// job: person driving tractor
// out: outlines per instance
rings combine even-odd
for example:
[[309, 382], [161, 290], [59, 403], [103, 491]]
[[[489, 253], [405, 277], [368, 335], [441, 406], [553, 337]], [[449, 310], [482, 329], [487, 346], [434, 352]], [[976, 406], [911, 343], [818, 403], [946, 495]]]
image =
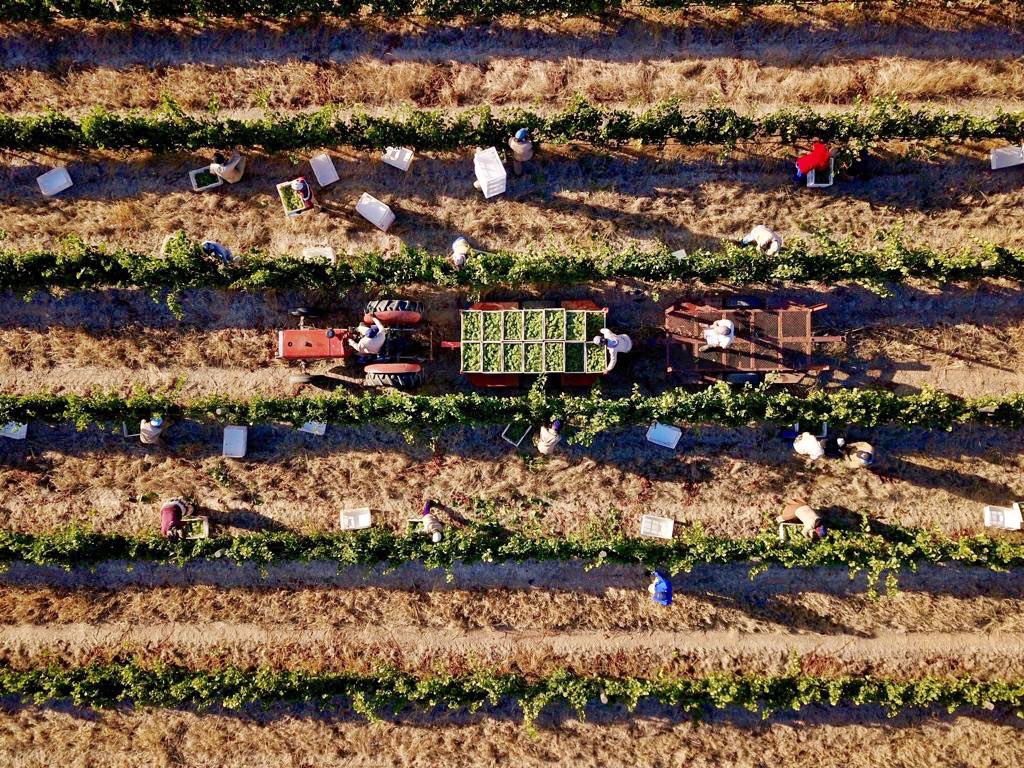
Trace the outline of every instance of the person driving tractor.
[[373, 317], [373, 326], [361, 324], [356, 329], [360, 335], [359, 342], [349, 339], [348, 343], [358, 354], [367, 356], [379, 354], [386, 340], [387, 329], [377, 318]]

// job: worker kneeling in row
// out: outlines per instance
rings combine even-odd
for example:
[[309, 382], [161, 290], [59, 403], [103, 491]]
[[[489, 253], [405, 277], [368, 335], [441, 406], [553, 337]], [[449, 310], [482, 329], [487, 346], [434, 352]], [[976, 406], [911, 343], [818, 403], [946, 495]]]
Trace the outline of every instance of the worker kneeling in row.
[[755, 244], [760, 252], [768, 256], [773, 256], [777, 254], [783, 245], [783, 241], [782, 237], [764, 225], [757, 225], [742, 239], [741, 244], [746, 245]]
[[193, 516], [194, 507], [191, 503], [183, 499], [177, 498], [165, 502], [161, 509], [161, 534], [164, 538], [178, 540], [185, 538], [186, 529], [182, 519]]
[[802, 524], [802, 535], [807, 538], [816, 539], [824, 537], [827, 532], [817, 511], [808, 505], [806, 501], [801, 499], [790, 501], [775, 521], [780, 524], [780, 539], [785, 540], [785, 531], [784, 526], [788, 524]]
[[559, 443], [561, 439], [561, 434], [562, 422], [558, 419], [554, 419], [549, 426], [541, 426], [537, 443], [538, 452], [546, 456], [552, 454]]
[[847, 443], [844, 438], [837, 438], [833, 440], [818, 437], [809, 432], [801, 432], [794, 441], [793, 448], [795, 453], [806, 457], [809, 461], [813, 462], [827, 455], [843, 460], [846, 465], [854, 469], [869, 468], [875, 463], [875, 452], [873, 446], [869, 443], [862, 441]]
[[421, 520], [423, 532], [430, 537], [433, 543], [439, 543], [443, 537], [443, 525], [433, 513], [433, 502], [428, 499], [425, 503], [421, 513]]

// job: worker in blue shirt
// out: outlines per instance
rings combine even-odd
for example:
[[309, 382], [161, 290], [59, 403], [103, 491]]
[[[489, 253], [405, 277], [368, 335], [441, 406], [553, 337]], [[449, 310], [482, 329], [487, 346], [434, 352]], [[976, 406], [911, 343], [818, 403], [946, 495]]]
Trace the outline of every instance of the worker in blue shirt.
[[648, 588], [650, 594], [653, 601], [659, 605], [668, 606], [672, 604], [672, 585], [668, 576], [658, 569], [653, 572], [653, 579]]

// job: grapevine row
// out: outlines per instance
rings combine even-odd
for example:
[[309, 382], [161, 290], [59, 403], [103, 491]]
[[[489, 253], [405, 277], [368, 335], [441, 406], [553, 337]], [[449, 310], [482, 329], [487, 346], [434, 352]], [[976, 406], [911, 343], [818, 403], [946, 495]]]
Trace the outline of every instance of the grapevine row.
[[524, 252], [476, 252], [463, 269], [456, 269], [447, 256], [403, 245], [398, 254], [362, 253], [333, 265], [326, 262], [305, 262], [295, 258], [266, 256], [258, 252], [238, 253], [231, 268], [204, 257], [197, 242], [179, 231], [169, 240], [162, 256], [87, 244], [75, 237], [64, 238], [56, 249], [21, 252], [0, 248], [0, 290], [23, 292], [41, 289], [137, 288], [159, 294], [190, 289], [222, 289], [255, 292], [273, 290], [304, 290], [336, 295], [345, 289], [423, 284], [481, 289], [496, 286], [574, 284], [605, 279], [632, 279], [743, 284], [779, 281], [834, 283], [853, 280], [880, 291], [887, 284], [918, 278], [940, 281], [991, 278], [1024, 279], [1024, 251], [986, 243], [952, 252], [908, 244], [896, 231], [880, 232], [873, 247], [858, 249], [850, 238], [838, 239], [819, 229], [810, 239], [793, 240], [776, 256], [767, 256], [756, 248], [725, 241], [718, 250], [700, 249], [676, 257], [668, 245], [583, 248], [546, 247]]
[[204, 672], [170, 665], [144, 666], [133, 659], [113, 663], [26, 670], [0, 666], [0, 695], [40, 704], [69, 701], [75, 706], [100, 708], [126, 704], [151, 707], [220, 707], [233, 710], [248, 706], [281, 703], [308, 703], [322, 710], [338, 710], [347, 699], [353, 710], [372, 720], [407, 707], [479, 710], [511, 699], [519, 704], [527, 727], [532, 725], [546, 706], [568, 705], [582, 718], [588, 704], [601, 700], [635, 709], [641, 700], [652, 700], [697, 715], [712, 709], [739, 707], [767, 716], [778, 711], [796, 711], [811, 705], [832, 707], [873, 705], [883, 707], [890, 717], [908, 709], [944, 708], [951, 713], [961, 708], [1018, 709], [1024, 704], [1024, 681], [982, 681], [959, 677], [902, 680], [870, 677], [822, 677], [793, 673], [770, 676], [715, 674], [700, 678], [666, 674], [656, 679], [598, 677], [561, 670], [539, 679], [482, 670], [459, 676], [441, 674], [422, 678], [393, 668], [379, 668], [375, 674], [333, 673], [226, 667]]
[[494, 145], [502, 147], [517, 129], [527, 127], [536, 141], [554, 143], [581, 142], [604, 148], [630, 142], [660, 145], [670, 140], [686, 145], [735, 146], [739, 141], [775, 139], [785, 143], [816, 138], [844, 146], [847, 153], [867, 148], [872, 142], [888, 140], [940, 140], [955, 142], [1000, 139], [1017, 142], [1024, 138], [1024, 112], [1000, 112], [987, 116], [933, 109], [912, 109], [891, 99], [880, 99], [867, 106], [846, 112], [820, 114], [806, 108], [782, 110], [758, 116], [744, 115], [725, 107], [711, 107], [691, 112], [675, 101], [662, 102], [641, 112], [605, 108], [577, 99], [561, 112], [548, 116], [516, 108], [498, 113], [485, 106], [451, 114], [430, 110], [409, 110], [397, 116], [345, 112], [331, 105], [310, 113], [268, 115], [260, 119], [240, 120], [187, 114], [172, 103], [155, 114], [116, 114], [97, 107], [79, 120], [55, 110], [36, 115], [0, 115], [0, 149], [34, 151], [43, 149], [78, 150], [98, 149], [167, 152], [215, 147], [259, 147], [269, 152], [344, 145], [366, 150], [405, 145], [419, 150], [443, 150]]

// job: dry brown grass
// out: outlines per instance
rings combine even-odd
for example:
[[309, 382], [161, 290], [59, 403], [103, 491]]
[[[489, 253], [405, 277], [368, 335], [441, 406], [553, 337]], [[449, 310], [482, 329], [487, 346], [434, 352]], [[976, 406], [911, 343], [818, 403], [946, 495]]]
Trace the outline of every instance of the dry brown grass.
[[154, 109], [167, 95], [187, 110], [206, 111], [214, 97], [221, 110], [248, 110], [265, 107], [277, 110], [308, 109], [331, 103], [393, 108], [399, 104], [441, 108], [484, 104], [532, 107], [562, 105], [580, 93], [591, 101], [614, 105], [642, 105], [666, 99], [679, 99], [699, 108], [710, 101], [758, 113], [799, 103], [823, 108], [896, 93], [905, 102], [955, 102], [958, 109], [984, 113], [994, 108], [993, 100], [1006, 109], [1018, 108], [1024, 88], [1024, 61], [928, 61], [893, 56], [815, 65], [804, 59], [783, 67], [742, 58], [684, 59], [623, 62], [571, 57], [552, 61], [513, 57], [473, 63], [361, 59], [343, 65], [293, 61], [249, 66], [184, 65], [155, 71], [147, 67], [123, 70], [89, 67], [56, 73], [33, 70], [0, 71], [0, 95], [7, 110], [31, 112], [49, 108], [78, 112], [100, 105], [110, 109]]
[[762, 768], [767, 765], [813, 765], [822, 768], [911, 768], [958, 765], [979, 768], [1012, 768], [1024, 761], [1024, 748], [1015, 723], [970, 716], [901, 718], [893, 722], [848, 712], [831, 721], [809, 712], [802, 718], [767, 721], [719, 718], [708, 721], [676, 720], [661, 712], [610, 716], [592, 712], [587, 721], [542, 719], [538, 736], [529, 735], [515, 719], [485, 718], [439, 723], [433, 715], [406, 714], [400, 721], [376, 724], [320, 717], [279, 707], [269, 715], [203, 714], [169, 710], [114, 710], [83, 718], [78, 712], [26, 707], [0, 714], [0, 759], [13, 768], [49, 768], [56, 763], [71, 768], [136, 768], [141, 762], [155, 768], [295, 768], [346, 764], [360, 768], [462, 766], [469, 768], [550, 766], [570, 760], [578, 768], [674, 768], [682, 764], [699, 768]]

